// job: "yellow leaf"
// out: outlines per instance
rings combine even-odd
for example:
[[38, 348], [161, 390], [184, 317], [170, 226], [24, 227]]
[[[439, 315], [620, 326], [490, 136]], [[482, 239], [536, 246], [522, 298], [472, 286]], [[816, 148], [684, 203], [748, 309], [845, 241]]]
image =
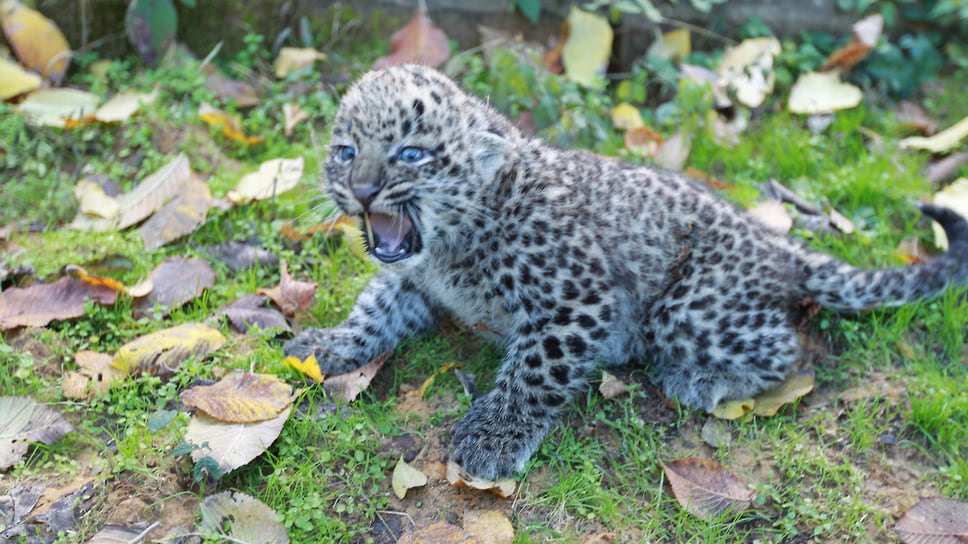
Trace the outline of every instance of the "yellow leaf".
[[22, 5], [18, 0], [3, 0], [0, 4], [0, 22], [9, 42], [20, 60], [29, 70], [37, 72], [55, 84], [59, 84], [63, 77], [71, 60], [71, 52], [68, 42], [55, 23], [40, 13]]
[[101, 99], [96, 95], [75, 89], [62, 88], [40, 90], [32, 93], [15, 108], [22, 114], [28, 123], [39, 126], [49, 126], [65, 128], [70, 121], [79, 121], [94, 112]]
[[647, 55], [651, 55], [676, 62], [680, 61], [689, 56], [691, 52], [691, 36], [688, 29], [683, 28], [664, 33], [647, 49]]
[[[968, 178], [964, 177], [960, 177], [951, 184], [936, 193], [933, 198], [934, 204], [945, 206], [950, 208], [964, 216], [968, 216]], [[935, 238], [935, 243], [939, 249], [947, 250], [948, 246], [948, 242], [943, 228], [936, 222], [932, 221], [932, 225]]]
[[419, 399], [424, 399], [426, 392], [435, 380], [437, 376], [442, 375], [454, 368], [460, 366], [457, 362], [448, 362], [443, 365], [429, 377], [425, 379], [418, 391]]
[[0, 100], [5, 100], [36, 89], [40, 87], [42, 81], [41, 77], [33, 73], [28, 73], [18, 64], [0, 56]]
[[75, 185], [74, 194], [78, 202], [78, 211], [83, 214], [96, 217], [110, 220], [119, 217], [121, 212], [121, 205], [116, 199], [106, 194], [98, 183], [83, 178]]
[[753, 413], [758, 416], [767, 417], [774, 415], [781, 407], [794, 401], [813, 391], [815, 380], [815, 372], [812, 367], [801, 370], [790, 376], [782, 383], [776, 387], [766, 391], [755, 397], [755, 404], [753, 408]]
[[274, 64], [273, 69], [277, 78], [282, 79], [293, 72], [312, 65], [318, 60], [326, 60], [326, 55], [312, 48], [304, 48], [282, 47]]
[[775, 79], [773, 68], [774, 58], [781, 50], [780, 42], [774, 37], [746, 39], [735, 47], [728, 49], [717, 66], [718, 86], [731, 88], [736, 91], [737, 100], [750, 107], [758, 107], [773, 90]]
[[582, 85], [592, 85], [605, 71], [611, 52], [613, 36], [613, 32], [606, 18], [592, 13], [587, 12], [572, 6], [567, 22], [569, 28], [567, 41], [564, 46], [562, 56], [566, 77]]
[[801, 74], [791, 90], [788, 102], [788, 107], [791, 112], [801, 114], [815, 114], [853, 108], [860, 104], [862, 97], [861, 90], [855, 86], [841, 81], [839, 69], [826, 72], [809, 72]]
[[115, 367], [130, 374], [138, 374], [145, 372], [156, 375], [174, 372], [184, 360], [192, 356], [201, 356], [219, 349], [226, 341], [223, 335], [217, 330], [202, 323], [187, 323], [146, 335], [126, 344], [120, 348], [111, 364]]
[[968, 117], [964, 117], [961, 121], [950, 127], [929, 137], [910, 137], [903, 139], [899, 142], [899, 147], [903, 149], [910, 148], [927, 150], [936, 153], [943, 153], [948, 151], [958, 145], [961, 140], [968, 136]]
[[392, 475], [391, 484], [394, 492], [399, 499], [403, 500], [408, 490], [415, 487], [422, 487], [428, 483], [428, 477], [422, 472], [407, 464], [401, 456], [396, 464]]
[[284, 364], [300, 372], [316, 382], [322, 382], [324, 378], [318, 363], [314, 355], [310, 355], [306, 360], [300, 361], [296, 356], [289, 356], [284, 359]]
[[272, 198], [297, 186], [302, 177], [304, 165], [304, 157], [299, 157], [294, 159], [277, 158], [262, 163], [256, 172], [252, 172], [243, 176], [235, 188], [227, 192], [227, 198], [235, 204]]
[[163, 246], [168, 243], [192, 232], [204, 222], [212, 203], [212, 198], [210, 190], [207, 184], [196, 176], [191, 176], [182, 183], [182, 190], [146, 221], [138, 229], [147, 251], [152, 251]]
[[276, 418], [278, 414], [292, 403], [292, 388], [273, 375], [242, 372], [233, 372], [215, 384], [204, 386], [195, 386], [181, 392], [180, 399], [187, 406], [195, 408], [220, 421], [231, 423], [251, 423]]
[[[483, 511], [466, 509], [463, 514], [463, 526], [466, 531], [476, 537], [480, 544], [510, 544], [514, 538], [514, 529], [507, 517], [499, 510], [495, 509]], [[595, 540], [585, 540], [586, 544], [591, 544]]]
[[630, 104], [624, 102], [619, 104], [612, 109], [612, 120], [615, 127], [620, 130], [630, 130], [643, 127], [644, 123], [640, 113], [638, 109]]
[[516, 491], [516, 481], [512, 478], [508, 478], [496, 481], [472, 476], [452, 460], [446, 464], [446, 477], [449, 483], [453, 486], [465, 486], [477, 489], [491, 491], [504, 499], [510, 496]]
[[227, 113], [206, 103], [202, 103], [199, 107], [198, 112], [199, 117], [209, 126], [222, 128], [222, 133], [228, 138], [232, 140], [248, 144], [255, 144], [263, 141], [263, 138], [254, 136], [247, 136], [244, 132], [240, 118]]
[[97, 121], [104, 122], [118, 122], [125, 121], [135, 113], [143, 105], [153, 104], [159, 95], [159, 87], [157, 84], [154, 89], [149, 93], [127, 92], [118, 93], [102, 105], [95, 111], [94, 116]]
[[712, 415], [720, 419], [733, 420], [738, 419], [752, 412], [755, 402], [752, 398], [738, 400], [736, 399], [722, 402], [713, 409]]

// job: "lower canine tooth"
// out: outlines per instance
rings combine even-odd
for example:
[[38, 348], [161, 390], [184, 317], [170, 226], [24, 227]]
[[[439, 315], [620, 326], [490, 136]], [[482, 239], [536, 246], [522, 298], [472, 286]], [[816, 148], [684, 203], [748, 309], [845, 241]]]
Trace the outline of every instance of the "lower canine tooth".
[[375, 240], [369, 214], [364, 214], [365, 228], [365, 234], [367, 237], [368, 245], [371, 251], [376, 250], [376, 245]]

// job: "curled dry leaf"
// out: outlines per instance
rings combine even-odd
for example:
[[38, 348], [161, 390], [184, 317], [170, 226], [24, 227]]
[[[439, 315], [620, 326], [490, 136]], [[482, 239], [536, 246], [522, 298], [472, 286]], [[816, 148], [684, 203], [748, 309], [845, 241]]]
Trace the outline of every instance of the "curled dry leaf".
[[213, 91], [219, 99], [227, 101], [232, 101], [238, 106], [244, 108], [252, 107], [258, 104], [258, 95], [253, 87], [249, 84], [245, 82], [226, 77], [213, 70], [208, 75], [206, 81], [206, 88]]
[[910, 148], [926, 150], [935, 153], [944, 153], [949, 151], [956, 147], [968, 134], [968, 116], [967, 116], [954, 125], [930, 137], [910, 137], [903, 139], [899, 142], [899, 148], [904, 149]]
[[409, 63], [418, 63], [434, 67], [441, 66], [450, 56], [450, 49], [448, 37], [440, 28], [436, 27], [424, 9], [418, 9], [411, 20], [406, 25], [395, 32], [391, 38], [391, 49], [389, 54], [376, 60], [372, 66], [377, 69]]
[[309, 114], [305, 111], [301, 109], [298, 105], [290, 103], [283, 104], [284, 126], [284, 135], [290, 138], [293, 134], [296, 126], [303, 121], [309, 119]]
[[67, 372], [64, 376], [62, 391], [66, 397], [76, 399], [94, 398], [101, 395], [111, 388], [112, 384], [123, 379], [127, 374], [114, 367], [111, 363], [113, 359], [111, 355], [88, 350], [83, 350], [75, 353], [75, 363], [79, 366], [79, 370]]
[[962, 151], [947, 156], [937, 161], [930, 163], [927, 167], [926, 179], [931, 184], [936, 185], [955, 178], [963, 165], [968, 165], [968, 151]]
[[918, 264], [922, 265], [931, 262], [934, 258], [921, 243], [917, 236], [913, 236], [902, 239], [894, 252], [909, 264]]
[[291, 73], [313, 65], [317, 61], [326, 60], [327, 56], [323, 53], [311, 48], [282, 47], [273, 66], [274, 75], [281, 80]]
[[884, 22], [882, 14], [873, 14], [858, 21], [852, 27], [852, 39], [847, 45], [831, 54], [820, 71], [826, 71], [836, 67], [845, 72], [849, 70], [864, 58], [871, 49], [876, 46], [883, 29]]
[[235, 240], [201, 248], [205, 253], [223, 263], [233, 272], [245, 271], [253, 267], [274, 267], [278, 265], [279, 259], [274, 253], [264, 248], [258, 239], [252, 239], [245, 241]]
[[608, 372], [602, 371], [602, 381], [599, 387], [600, 392], [605, 399], [611, 399], [628, 393], [628, 388], [626, 384]]
[[748, 38], [738, 45], [727, 50], [721, 58], [717, 68], [718, 82], [716, 87], [735, 89], [737, 100], [748, 107], [758, 107], [773, 90], [775, 75], [773, 70], [774, 58], [781, 52], [781, 44], [775, 37]]
[[0, 56], [0, 100], [6, 100], [34, 90], [40, 87], [42, 82], [41, 77], [36, 74], [25, 71], [19, 64]]
[[168, 375], [176, 371], [182, 362], [192, 356], [202, 356], [221, 348], [226, 341], [223, 335], [217, 330], [202, 323], [187, 323], [145, 335], [122, 346], [118, 351], [111, 364], [118, 369], [129, 374], [138, 375], [143, 372], [155, 375]]
[[388, 358], [392, 352], [388, 351], [379, 355], [362, 367], [350, 372], [340, 375], [328, 377], [323, 382], [323, 387], [336, 395], [346, 402], [354, 400], [360, 393], [366, 389], [376, 374]]
[[16, 396], [0, 396], [0, 470], [4, 470], [16, 464], [27, 452], [29, 443], [53, 444], [66, 434], [74, 430], [73, 425], [66, 421], [59, 412], [28, 397]]
[[156, 306], [165, 316], [186, 302], [200, 296], [204, 290], [213, 286], [215, 281], [215, 272], [206, 260], [177, 255], [168, 258], [157, 266], [144, 281], [153, 287], [147, 295], [137, 299], [131, 304], [136, 317], [143, 317], [153, 312]]
[[661, 463], [676, 499], [683, 508], [703, 520], [711, 520], [727, 515], [739, 513], [750, 508], [755, 494], [746, 484], [718, 463], [710, 459], [694, 458], [683, 458], [666, 463]]
[[404, 499], [408, 490], [412, 488], [425, 486], [428, 482], [427, 475], [407, 464], [401, 455], [396, 464], [392, 475], [391, 482], [392, 488], [397, 497], [402, 500]]
[[[510, 520], [499, 510], [494, 509], [485, 511], [473, 510], [464, 510], [463, 525], [465, 530], [482, 544], [510, 544], [514, 538], [514, 530]], [[589, 544], [589, 540], [584, 543]]]
[[265, 138], [254, 136], [249, 136], [245, 134], [241, 120], [238, 116], [231, 115], [207, 103], [203, 103], [199, 105], [198, 115], [207, 125], [217, 128], [221, 128], [224, 136], [232, 140], [251, 145], [262, 142]]
[[199, 529], [203, 536], [213, 540], [249, 544], [288, 544], [290, 541], [284, 525], [280, 522], [278, 514], [259, 500], [240, 492], [225, 491], [205, 498], [200, 505], [201, 520]]
[[921, 498], [917, 504], [905, 513], [895, 526], [894, 530], [905, 544], [962, 544], [968, 541], [968, 503], [952, 499], [942, 498]]
[[299, 310], [305, 310], [312, 304], [317, 286], [315, 283], [296, 281], [289, 275], [287, 263], [283, 261], [280, 266], [280, 282], [278, 286], [271, 288], [258, 288], [256, 293], [268, 296], [277, 305], [281, 308], [285, 316], [291, 317]]
[[181, 237], [191, 233], [204, 222], [212, 203], [212, 196], [208, 185], [197, 176], [193, 175], [183, 182], [181, 191], [148, 219], [138, 230], [142, 238], [146, 251], [153, 251]]
[[[933, 197], [933, 202], [938, 205], [945, 206], [952, 209], [960, 214], [964, 216], [968, 216], [968, 178], [962, 177], [938, 192]], [[947, 250], [948, 246], [948, 241], [943, 228], [936, 222], [932, 221], [932, 226], [935, 239], [935, 245], [940, 249]]]
[[37, 11], [23, 5], [17, 0], [2, 0], [0, 4], [0, 21], [7, 39], [17, 56], [28, 70], [37, 72], [56, 85], [61, 82], [70, 62], [72, 54], [66, 38], [55, 23]]
[[186, 405], [201, 411], [217, 420], [230, 423], [252, 423], [275, 418], [284, 409], [292, 404], [292, 387], [282, 382], [275, 375], [233, 372], [213, 385], [197, 385], [181, 392], [180, 399]]
[[445, 521], [422, 521], [412, 526], [397, 540], [395, 544], [482, 544], [477, 538], [460, 528]]
[[852, 108], [860, 104], [862, 97], [861, 90], [855, 86], [841, 81], [839, 69], [826, 72], [806, 72], [801, 74], [791, 90], [788, 102], [788, 108], [791, 112], [801, 114], [817, 114]]
[[118, 296], [114, 288], [89, 283], [81, 279], [65, 277], [55, 282], [47, 284], [35, 284], [25, 288], [10, 288], [0, 292], [0, 331], [22, 326], [37, 327], [43, 326], [50, 322], [68, 319], [84, 315], [85, 304], [90, 300], [107, 305], [113, 304]]
[[605, 72], [612, 49], [613, 33], [612, 28], [605, 17], [582, 10], [573, 5], [567, 19], [568, 29], [568, 36], [561, 53], [565, 76], [573, 81], [586, 86], [592, 85]]
[[473, 488], [492, 492], [503, 498], [509, 497], [516, 491], [516, 481], [512, 478], [495, 481], [475, 477], [471, 475], [453, 461], [452, 460], [447, 462], [446, 471], [446, 477], [449, 483], [454, 486], [465, 486]]
[[296, 187], [302, 177], [304, 166], [304, 157], [300, 157], [293, 159], [278, 158], [266, 161], [261, 164], [257, 171], [244, 175], [234, 189], [228, 191], [227, 196], [230, 201], [236, 204], [272, 198]]
[[254, 423], [226, 423], [197, 412], [191, 420], [185, 434], [186, 442], [200, 447], [191, 453], [192, 460], [196, 462], [205, 457], [211, 457], [223, 472], [227, 473], [248, 463], [260, 455], [277, 439], [293, 407], [289, 406], [273, 419]]

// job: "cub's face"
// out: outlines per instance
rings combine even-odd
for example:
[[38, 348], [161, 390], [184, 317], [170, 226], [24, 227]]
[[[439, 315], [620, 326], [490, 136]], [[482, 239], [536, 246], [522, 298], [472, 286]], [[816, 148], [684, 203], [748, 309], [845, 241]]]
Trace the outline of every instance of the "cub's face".
[[512, 147], [507, 137], [514, 129], [488, 108], [461, 92], [448, 78], [429, 68], [410, 65], [368, 73], [352, 86], [344, 98], [335, 119], [325, 169], [325, 186], [337, 205], [361, 227], [368, 253], [383, 265], [399, 270], [416, 266], [432, 255], [442, 255], [453, 251], [463, 225], [470, 225], [489, 217], [483, 201], [501, 169], [507, 164]]

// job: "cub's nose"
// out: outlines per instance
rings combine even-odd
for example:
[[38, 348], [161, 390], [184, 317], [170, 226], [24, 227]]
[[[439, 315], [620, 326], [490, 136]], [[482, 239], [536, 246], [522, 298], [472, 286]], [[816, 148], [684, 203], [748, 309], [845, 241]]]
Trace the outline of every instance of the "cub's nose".
[[375, 185], [370, 185], [366, 186], [355, 186], [351, 189], [354, 196], [363, 206], [363, 207], [368, 209], [371, 203], [376, 196], [380, 189]]

